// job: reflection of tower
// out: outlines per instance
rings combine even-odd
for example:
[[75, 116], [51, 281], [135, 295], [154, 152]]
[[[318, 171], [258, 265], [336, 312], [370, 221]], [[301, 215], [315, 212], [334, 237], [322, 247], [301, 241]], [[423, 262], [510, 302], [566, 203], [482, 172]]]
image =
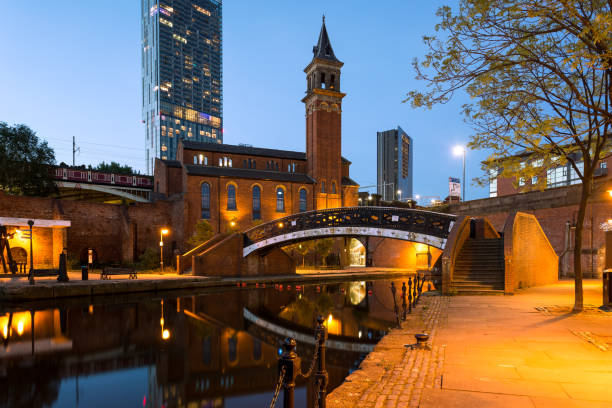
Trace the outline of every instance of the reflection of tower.
[[306, 113], [306, 138], [307, 174], [316, 180], [314, 199], [314, 208], [318, 209], [338, 207], [342, 206], [342, 197], [341, 184], [342, 180], [341, 143], [341, 103], [345, 94], [340, 92], [340, 69], [344, 64], [335, 57], [327, 32], [324, 19], [317, 44], [313, 49], [314, 56], [312, 60], [304, 70], [307, 76], [307, 88], [306, 95], [301, 101], [305, 103]]

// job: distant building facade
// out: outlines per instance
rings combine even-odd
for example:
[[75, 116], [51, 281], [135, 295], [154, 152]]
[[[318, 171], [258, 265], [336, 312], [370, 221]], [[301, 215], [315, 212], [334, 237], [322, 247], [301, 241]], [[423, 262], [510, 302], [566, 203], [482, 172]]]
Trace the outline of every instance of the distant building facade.
[[155, 192], [167, 196], [182, 196], [185, 202], [184, 211], [185, 238], [190, 235], [196, 222], [201, 219], [208, 220], [215, 231], [223, 233], [234, 230], [244, 230], [254, 225], [308, 210], [355, 206], [358, 202], [358, 185], [349, 176], [350, 162], [341, 156], [341, 102], [345, 94], [340, 92], [340, 69], [343, 64], [334, 55], [324, 23], [323, 23], [312, 61], [306, 67], [307, 84], [306, 95], [303, 99], [306, 111], [306, 152], [300, 152], [223, 144], [213, 144], [186, 139], [179, 142], [176, 160], [157, 160], [155, 167]]
[[[489, 197], [496, 197], [539, 190], [570, 186], [572, 185], [581, 184], [581, 180], [573, 166], [568, 162], [557, 165], [545, 165], [542, 160], [532, 160], [529, 155], [524, 155], [524, 160], [519, 164], [523, 167], [528, 166], [536, 168], [535, 175], [529, 178], [521, 177], [505, 177], [495, 170], [490, 170], [489, 187]], [[593, 176], [595, 181], [606, 180], [611, 177], [608, 173], [608, 167], [612, 165], [612, 157], [607, 157], [600, 161], [597, 169], [595, 169]], [[575, 158], [578, 169], [582, 172], [584, 168], [584, 164], [578, 153]]]
[[223, 143], [222, 104], [222, 2], [214, 0], [141, 0], [142, 58], [142, 119], [145, 126], [146, 167], [148, 173], [152, 173], [155, 158], [175, 160], [179, 140], [183, 139], [204, 142]]
[[413, 190], [413, 140], [399, 125], [398, 128], [380, 132], [377, 132], [377, 193], [381, 196], [384, 201], [404, 200], [412, 198]]

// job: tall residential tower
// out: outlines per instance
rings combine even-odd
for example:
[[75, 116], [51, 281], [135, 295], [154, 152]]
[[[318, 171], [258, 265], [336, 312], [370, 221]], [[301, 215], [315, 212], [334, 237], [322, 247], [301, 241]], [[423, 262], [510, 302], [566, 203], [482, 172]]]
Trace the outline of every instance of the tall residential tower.
[[155, 158], [171, 160], [175, 159], [179, 139], [204, 142], [223, 143], [222, 122], [222, 4], [220, 0], [141, 0], [142, 12], [142, 116], [146, 129], [145, 137], [147, 172], [152, 173]]
[[377, 132], [377, 193], [381, 195], [383, 200], [387, 201], [412, 199], [413, 189], [413, 141], [399, 125], [397, 128], [381, 132]]

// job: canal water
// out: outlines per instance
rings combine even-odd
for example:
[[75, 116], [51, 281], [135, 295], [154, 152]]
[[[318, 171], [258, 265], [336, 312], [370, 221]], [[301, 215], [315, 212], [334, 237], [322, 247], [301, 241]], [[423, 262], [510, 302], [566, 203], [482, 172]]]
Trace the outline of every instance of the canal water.
[[[329, 333], [326, 362], [329, 379], [328, 391], [333, 390], [355, 369], [374, 346], [395, 324], [394, 303], [388, 280], [314, 284], [254, 285], [205, 292], [201, 290], [172, 296], [160, 294], [72, 300], [51, 305], [40, 304], [23, 308], [0, 304], [0, 407], [7, 407], [229, 407], [269, 407], [277, 377], [277, 362], [282, 341], [289, 336], [297, 338], [297, 351], [302, 360], [302, 371], [307, 371], [313, 358], [315, 317], [322, 315]], [[314, 397], [311, 381], [298, 377], [295, 397], [296, 407], [313, 407]], [[396, 281], [398, 303], [401, 308], [401, 279]], [[276, 406], [283, 406], [281, 397]]]

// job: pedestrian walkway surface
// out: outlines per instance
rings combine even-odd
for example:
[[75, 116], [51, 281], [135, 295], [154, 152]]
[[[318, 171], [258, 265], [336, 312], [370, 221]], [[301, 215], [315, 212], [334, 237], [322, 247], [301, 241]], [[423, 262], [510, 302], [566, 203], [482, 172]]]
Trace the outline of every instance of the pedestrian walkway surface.
[[[329, 408], [354, 406], [365, 407], [538, 407], [612, 407], [612, 311], [599, 310], [602, 301], [601, 281], [585, 281], [585, 312], [573, 315], [573, 281], [519, 291], [515, 296], [423, 296], [416, 312], [398, 329], [392, 331], [363, 362], [361, 368], [349, 376], [346, 382], [329, 395], [327, 400]], [[431, 335], [430, 350], [412, 350], [403, 346], [414, 342], [414, 333], [428, 331]]]

